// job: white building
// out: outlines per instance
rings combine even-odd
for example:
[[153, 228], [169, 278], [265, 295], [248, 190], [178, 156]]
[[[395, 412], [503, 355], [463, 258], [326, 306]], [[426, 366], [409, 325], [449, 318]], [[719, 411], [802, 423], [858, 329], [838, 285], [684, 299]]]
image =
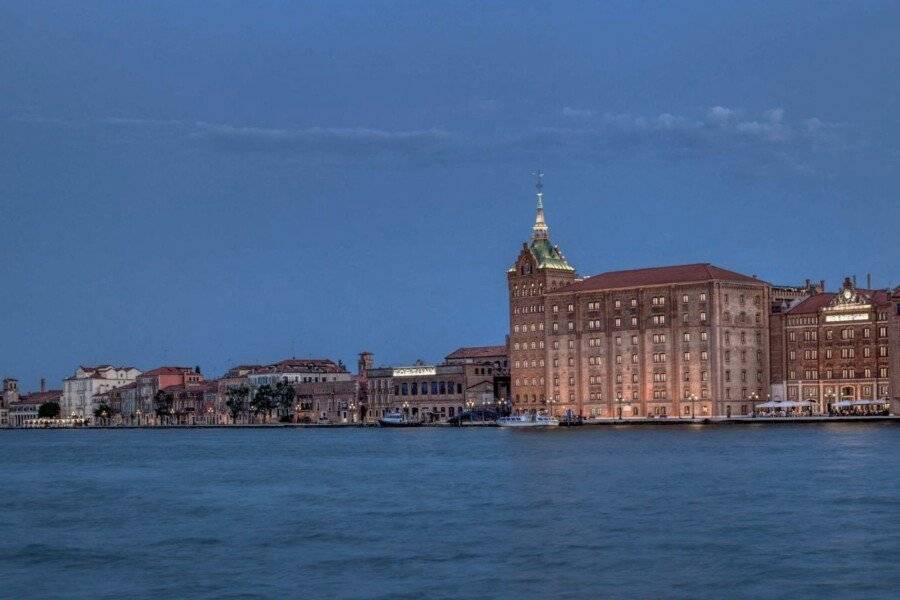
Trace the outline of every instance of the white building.
[[63, 392], [61, 400], [61, 416], [82, 418], [89, 419], [93, 417], [93, 412], [97, 407], [95, 396], [105, 392], [134, 382], [141, 373], [137, 368], [124, 366], [118, 367], [107, 365], [102, 365], [91, 367], [79, 366], [74, 375], [64, 380]]
[[278, 382], [297, 383], [319, 383], [345, 381], [351, 381], [354, 377], [340, 364], [328, 359], [301, 359], [291, 358], [266, 366], [255, 367], [247, 376], [249, 386], [254, 389], [264, 385], [275, 386]]

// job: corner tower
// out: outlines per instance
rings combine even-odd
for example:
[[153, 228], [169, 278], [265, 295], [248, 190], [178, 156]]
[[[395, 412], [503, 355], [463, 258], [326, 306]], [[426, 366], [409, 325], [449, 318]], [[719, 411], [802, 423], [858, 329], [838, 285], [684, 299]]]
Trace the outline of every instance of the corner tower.
[[542, 173], [536, 174], [536, 211], [530, 244], [524, 243], [514, 264], [507, 272], [509, 299], [509, 316], [510, 396], [514, 412], [525, 412], [550, 410], [547, 403], [549, 396], [546, 378], [546, 363], [551, 342], [546, 330], [545, 313], [545, 292], [575, 281], [576, 275], [575, 270], [566, 260], [559, 247], [552, 245], [544, 212]]

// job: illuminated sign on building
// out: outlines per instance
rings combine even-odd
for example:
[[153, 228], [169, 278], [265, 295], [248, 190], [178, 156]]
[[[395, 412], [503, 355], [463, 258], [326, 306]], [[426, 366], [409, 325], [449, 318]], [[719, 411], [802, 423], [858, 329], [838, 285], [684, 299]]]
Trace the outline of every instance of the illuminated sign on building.
[[825, 315], [825, 322], [842, 322], [865, 321], [869, 320], [869, 313], [853, 313], [851, 314], [839, 314]]
[[436, 375], [436, 368], [432, 366], [424, 366], [422, 367], [410, 367], [396, 368], [392, 370], [392, 376], [396, 377], [417, 376], [425, 376]]

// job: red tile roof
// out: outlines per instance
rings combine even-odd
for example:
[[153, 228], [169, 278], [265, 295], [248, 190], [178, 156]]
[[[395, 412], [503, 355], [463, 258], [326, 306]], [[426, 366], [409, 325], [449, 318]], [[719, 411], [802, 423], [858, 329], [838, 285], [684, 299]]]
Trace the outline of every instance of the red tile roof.
[[493, 346], [461, 347], [445, 357], [448, 360], [452, 359], [475, 358], [479, 358], [499, 356], [507, 356], [507, 347], [504, 345], [495, 345]]
[[314, 358], [288, 358], [272, 364], [258, 367], [252, 370], [253, 373], [299, 372], [343, 373], [347, 371], [330, 359]]
[[701, 282], [713, 280], [756, 283], [763, 284], [762, 280], [732, 271], [706, 263], [691, 264], [618, 271], [606, 272], [550, 291], [551, 294], [558, 293], [627, 288], [693, 282]]
[[16, 404], [42, 404], [49, 401], [59, 401], [62, 394], [62, 390], [50, 390], [42, 392], [36, 392], [22, 396]]
[[186, 373], [193, 373], [193, 368], [187, 367], [183, 367], [163, 366], [143, 373], [138, 377], [143, 377], [163, 375], [174, 375]]
[[[826, 292], [812, 295], [787, 311], [787, 314], [805, 314], [816, 313], [821, 309], [829, 305], [836, 293]], [[877, 306], [888, 304], [890, 300], [889, 294], [883, 290], [870, 290], [856, 289], [862, 295], [868, 296], [873, 304]]]

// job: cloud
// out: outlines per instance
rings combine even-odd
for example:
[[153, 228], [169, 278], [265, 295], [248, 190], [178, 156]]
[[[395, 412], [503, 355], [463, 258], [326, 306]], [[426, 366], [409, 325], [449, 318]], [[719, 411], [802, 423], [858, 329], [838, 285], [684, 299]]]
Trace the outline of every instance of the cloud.
[[439, 129], [392, 131], [368, 128], [329, 128], [319, 127], [300, 129], [241, 127], [200, 122], [196, 124], [196, 129], [189, 137], [206, 142], [217, 148], [234, 152], [271, 152], [347, 161], [434, 160], [455, 150], [458, 143], [457, 137], [450, 133]]
[[93, 127], [103, 141], [128, 140], [183, 140], [193, 145], [228, 154], [253, 153], [291, 160], [302, 160], [321, 165], [343, 165], [444, 166], [475, 162], [528, 162], [620, 160], [655, 160], [674, 161], [714, 159], [740, 163], [742, 171], [752, 170], [754, 164], [806, 173], [814, 172], [818, 160], [847, 147], [847, 128], [815, 117], [794, 119], [780, 106], [753, 115], [736, 108], [713, 106], [695, 113], [662, 112], [652, 115], [625, 113], [598, 113], [592, 109], [566, 107], [561, 110], [569, 125], [486, 131], [450, 131], [439, 128], [396, 130], [368, 127], [325, 127], [293, 128], [211, 123], [173, 119], [110, 117], [76, 121], [37, 117], [18, 117], [13, 120], [74, 131], [89, 132]]
[[707, 117], [710, 121], [722, 124], [727, 123], [736, 113], [734, 110], [720, 106], [715, 106], [708, 109], [707, 113]]
[[594, 117], [594, 111], [587, 109], [578, 109], [565, 106], [562, 111], [563, 116], [568, 118], [581, 119], [588, 119]]

